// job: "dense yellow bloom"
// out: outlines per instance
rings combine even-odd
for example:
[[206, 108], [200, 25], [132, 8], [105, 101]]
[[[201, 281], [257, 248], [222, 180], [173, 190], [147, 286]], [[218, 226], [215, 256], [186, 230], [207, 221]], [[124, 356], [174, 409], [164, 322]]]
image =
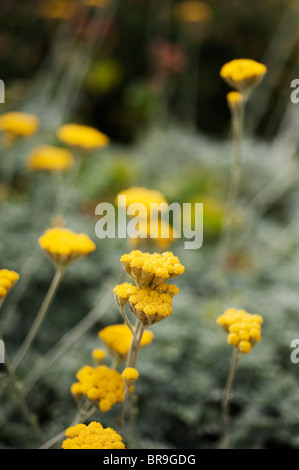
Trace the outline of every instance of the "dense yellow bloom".
[[77, 234], [66, 228], [56, 227], [47, 230], [39, 239], [40, 246], [42, 247], [58, 268], [63, 268], [79, 258], [87, 255], [94, 251], [96, 247], [95, 245], [87, 235], [82, 233]]
[[[129, 351], [131, 345], [132, 339], [132, 333], [127, 325], [123, 324], [117, 324], [108, 326], [99, 331], [98, 335], [103, 342], [109, 350], [112, 355], [118, 355], [121, 359], [125, 359]], [[149, 330], [145, 330], [143, 333], [140, 344], [140, 347], [143, 347], [151, 343], [155, 335]]]
[[57, 134], [58, 138], [66, 144], [73, 147], [78, 147], [85, 150], [90, 150], [105, 147], [109, 144], [109, 140], [108, 136], [96, 129], [92, 127], [83, 125], [70, 123], [63, 125], [57, 130]]
[[261, 340], [261, 326], [263, 322], [263, 317], [257, 314], [251, 314], [241, 309], [240, 310], [232, 308], [225, 311], [224, 314], [217, 318], [217, 322], [228, 334], [227, 340], [230, 345], [238, 348], [241, 353], [245, 354], [249, 353], [252, 347]]
[[193, 23], [197, 23], [204, 22], [210, 19], [211, 15], [211, 10], [210, 6], [206, 3], [201, 1], [195, 1], [192, 0], [188, 1], [184, 1], [175, 5], [174, 12], [177, 19], [184, 22]]
[[129, 302], [132, 311], [142, 324], [147, 327], [162, 320], [172, 314], [172, 296], [167, 293], [160, 293], [156, 290], [152, 289], [148, 287], [144, 287], [137, 290], [137, 292], [129, 296], [128, 302]]
[[1, 269], [0, 272], [0, 301], [6, 296], [11, 288], [12, 288], [19, 278], [19, 274], [14, 271], [5, 269]]
[[30, 154], [28, 158], [27, 164], [28, 168], [32, 171], [63, 171], [69, 169], [73, 165], [74, 161], [73, 154], [69, 150], [57, 147], [50, 145], [43, 145], [35, 148]]
[[[132, 187], [122, 191], [117, 196], [126, 196], [126, 209], [130, 205], [136, 203], [141, 203], [149, 210], [152, 204], [161, 204], [163, 203], [168, 204], [164, 196], [160, 191], [146, 188], [144, 187]], [[119, 207], [123, 207], [120, 203]], [[165, 206], [161, 206], [162, 210]], [[166, 211], [166, 205], [164, 209]], [[121, 203], [121, 198], [119, 202]], [[118, 197], [117, 200], [118, 202]]]
[[99, 422], [92, 422], [87, 425], [81, 423], [68, 428], [65, 433], [67, 439], [63, 441], [62, 446], [63, 449], [125, 449], [125, 446], [123, 442], [122, 437], [111, 428], [104, 428]]
[[27, 113], [16, 111], [14, 112], [8, 112], [0, 115], [0, 131], [3, 131], [12, 137], [26, 137], [35, 134], [38, 129], [39, 125], [39, 119], [34, 115]]
[[235, 59], [223, 65], [220, 72], [220, 76], [231, 86], [241, 92], [245, 92], [249, 90], [253, 87], [259, 84], [262, 79], [266, 73], [267, 69], [265, 65], [255, 61], [251, 59]]
[[166, 251], [161, 254], [157, 253], [152, 254], [138, 250], [133, 250], [131, 253], [123, 255], [120, 260], [123, 264], [124, 268], [128, 275], [134, 279], [138, 287], [146, 287], [148, 286], [154, 289], [160, 284], [164, 283], [166, 280], [174, 278], [184, 273], [184, 267], [176, 256], [174, 256], [172, 252]]
[[138, 373], [137, 369], [130, 367], [126, 367], [122, 373], [122, 377], [126, 380], [130, 380], [129, 381], [133, 380], [133, 381], [137, 380], [139, 376], [139, 371]]
[[71, 390], [72, 394], [75, 395], [82, 394], [92, 401], [97, 402], [99, 407], [102, 412], [106, 412], [110, 410], [113, 405], [124, 400], [124, 389], [123, 378], [119, 372], [104, 365], [100, 365], [96, 367], [85, 365], [77, 372], [76, 377], [79, 381], [72, 385]]

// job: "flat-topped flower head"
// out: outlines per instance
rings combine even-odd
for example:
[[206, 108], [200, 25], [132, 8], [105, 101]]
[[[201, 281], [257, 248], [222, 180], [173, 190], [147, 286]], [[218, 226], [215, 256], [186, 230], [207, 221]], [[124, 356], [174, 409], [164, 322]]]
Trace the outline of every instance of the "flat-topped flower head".
[[100, 365], [96, 367], [85, 365], [77, 372], [76, 377], [78, 381], [73, 384], [71, 388], [71, 391], [73, 395], [83, 394], [90, 400], [97, 403], [102, 412], [108, 412], [114, 404], [124, 401], [124, 385], [122, 376], [119, 372], [104, 365]]
[[[118, 359], [125, 360], [130, 349], [131, 344], [133, 335], [128, 326], [124, 324], [116, 324], [114, 325], [108, 326], [99, 331], [98, 335], [108, 349], [110, 353], [113, 357], [117, 357]], [[140, 344], [141, 348], [149, 344], [153, 341], [154, 335], [150, 330], [145, 330], [143, 333]]]
[[123, 264], [124, 268], [128, 275], [134, 279], [138, 287], [148, 287], [155, 288], [169, 279], [172, 279], [184, 273], [184, 267], [176, 256], [174, 256], [172, 252], [166, 251], [161, 254], [156, 252], [152, 254], [138, 250], [133, 250], [131, 253], [123, 255], [120, 260]]
[[79, 148], [87, 151], [99, 148], [104, 148], [109, 144], [110, 140], [107, 135], [92, 127], [84, 125], [72, 123], [70, 123], [61, 126], [57, 131], [57, 135], [60, 140], [69, 146]]
[[5, 269], [1, 269], [0, 272], [0, 302], [8, 293], [18, 280], [19, 278], [19, 274], [14, 271]]
[[244, 354], [248, 354], [254, 345], [261, 340], [261, 326], [263, 322], [263, 317], [257, 314], [251, 314], [242, 309], [231, 308], [227, 310], [217, 319], [217, 323], [228, 333], [227, 339], [228, 343], [234, 347], [237, 347], [240, 352]]
[[267, 71], [267, 67], [263, 64], [251, 59], [235, 59], [223, 65], [220, 72], [220, 76], [232, 87], [241, 92], [247, 92], [260, 83]]
[[28, 158], [27, 162], [27, 166], [30, 171], [40, 171], [51, 172], [64, 171], [69, 169], [73, 165], [74, 161], [74, 156], [70, 150], [57, 147], [50, 145], [42, 145], [33, 149]]
[[172, 306], [172, 296], [167, 293], [160, 293], [156, 290], [152, 289], [148, 287], [140, 288], [137, 292], [131, 295], [128, 300], [131, 309], [134, 314], [139, 320], [145, 328], [146, 327], [150, 326], [168, 317], [173, 313]]
[[125, 449], [122, 437], [110, 427], [105, 428], [98, 422], [93, 421], [87, 425], [81, 423], [68, 428], [65, 433], [66, 438], [62, 444], [62, 449]]
[[97, 248], [90, 238], [85, 233], [75, 233], [66, 228], [59, 227], [55, 227], [47, 230], [39, 239], [40, 246], [41, 246], [52, 260], [58, 269], [63, 269], [71, 263], [80, 258], [86, 256], [92, 252]]
[[38, 117], [34, 115], [28, 113], [17, 111], [12, 111], [0, 115], [0, 131], [4, 132], [9, 136], [13, 138], [22, 137], [27, 137], [31, 136], [37, 132], [40, 123]]

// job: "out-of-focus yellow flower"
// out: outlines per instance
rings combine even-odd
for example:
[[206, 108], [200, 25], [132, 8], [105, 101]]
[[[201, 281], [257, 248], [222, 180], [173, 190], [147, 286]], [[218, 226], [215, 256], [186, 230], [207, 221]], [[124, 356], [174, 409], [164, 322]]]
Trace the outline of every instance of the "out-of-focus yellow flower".
[[98, 365], [102, 363], [106, 356], [106, 351], [100, 348], [95, 348], [97, 349], [92, 350], [92, 357], [94, 360]]
[[138, 250], [134, 250], [127, 254], [122, 255], [120, 260], [123, 264], [123, 266], [127, 274], [134, 279], [138, 287], [147, 287], [155, 288], [169, 279], [172, 279], [184, 273], [185, 268], [180, 262], [178, 258], [170, 251], [166, 251], [161, 254], [159, 253], [149, 253]]
[[243, 101], [243, 94], [237, 91], [230, 91], [226, 96], [228, 105], [230, 109], [234, 110], [239, 108]]
[[121, 436], [111, 428], [105, 428], [98, 422], [93, 421], [87, 425], [81, 423], [68, 428], [65, 433], [66, 438], [62, 444], [62, 449], [126, 449]]
[[86, 80], [86, 88], [93, 93], [106, 93], [118, 86], [122, 78], [123, 71], [119, 62], [110, 58], [104, 58], [93, 64], [90, 70]]
[[217, 320], [217, 322], [228, 334], [227, 340], [230, 345], [237, 348], [241, 353], [248, 354], [254, 345], [261, 340], [261, 326], [263, 322], [263, 317], [257, 314], [251, 314], [241, 309], [230, 308], [223, 313]]
[[66, 228], [56, 227], [47, 230], [39, 239], [40, 246], [41, 246], [52, 260], [58, 269], [63, 269], [71, 263], [78, 259], [87, 255], [96, 250], [96, 247], [90, 238], [84, 233], [75, 233]]
[[0, 115], [0, 131], [2, 131], [10, 137], [12, 138], [23, 137], [27, 137], [31, 136], [37, 132], [40, 123], [38, 118], [34, 115], [27, 113], [16, 111], [8, 112]]
[[192, 23], [200, 23], [204, 22], [209, 21], [212, 15], [212, 10], [210, 6], [206, 3], [201, 1], [195, 1], [189, 0], [178, 3], [174, 8], [174, 12], [176, 19], [183, 22]]
[[107, 135], [92, 127], [78, 124], [69, 123], [61, 126], [57, 131], [57, 135], [60, 140], [66, 144], [72, 147], [77, 147], [86, 150], [92, 150], [97, 148], [101, 148], [105, 147], [109, 144], [110, 140]]
[[40, 4], [38, 8], [38, 13], [40, 17], [50, 19], [66, 19], [70, 17], [74, 12], [76, 7], [76, 3], [72, 0], [43, 0]]
[[235, 59], [223, 65], [220, 71], [220, 76], [232, 87], [241, 92], [245, 93], [247, 92], [260, 83], [267, 71], [267, 67], [263, 64], [251, 59]]
[[[131, 204], [138, 203], [142, 203], [146, 207], [148, 216], [149, 216], [149, 209], [151, 208], [151, 204], [160, 204], [164, 203], [167, 204], [166, 198], [160, 191], [143, 187], [134, 186], [124, 190], [119, 193], [118, 196], [126, 196], [126, 206], [122, 206], [122, 199], [115, 198], [119, 205], [120, 208], [128, 208]], [[162, 212], [168, 208], [165, 204], [161, 205]]]
[[51, 172], [62, 171], [68, 170], [74, 163], [74, 158], [72, 152], [67, 149], [57, 147], [50, 145], [42, 145], [33, 149], [28, 158], [27, 163], [28, 169], [32, 171], [47, 171]]
[[[118, 355], [116, 356], [125, 361], [131, 345], [133, 335], [128, 326], [124, 324], [117, 324], [108, 326], [99, 331], [98, 335], [110, 352], [112, 356]], [[155, 335], [149, 330], [145, 330], [143, 333], [140, 344], [140, 347], [143, 347], [151, 343]]]
[[5, 297], [18, 280], [19, 278], [19, 274], [14, 271], [5, 269], [1, 269], [0, 272], [0, 301]]
[[113, 405], [123, 401], [124, 397], [124, 385], [122, 376], [119, 372], [104, 365], [100, 365], [96, 367], [85, 365], [77, 372], [76, 377], [78, 381], [73, 384], [71, 388], [71, 394], [76, 395], [81, 394], [86, 396], [90, 401], [97, 402], [99, 407], [102, 412], [106, 412], [110, 410]]
[[152, 221], [148, 220], [140, 220], [138, 224], [138, 232], [140, 236], [133, 238], [129, 238], [132, 248], [137, 249], [146, 239], [147, 243], [151, 243], [158, 249], [164, 250], [168, 248], [172, 243], [178, 239], [177, 233], [173, 227], [166, 221], [162, 219], [158, 219], [154, 221]]
[[113, 0], [81, 0], [81, 3], [88, 6], [97, 7], [103, 8], [108, 6], [113, 3]]

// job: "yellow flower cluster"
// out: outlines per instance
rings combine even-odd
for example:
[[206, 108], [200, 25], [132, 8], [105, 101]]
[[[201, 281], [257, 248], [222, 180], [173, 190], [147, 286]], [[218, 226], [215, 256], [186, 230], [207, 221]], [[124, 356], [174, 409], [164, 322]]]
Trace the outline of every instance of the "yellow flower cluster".
[[157, 253], [152, 254], [138, 250], [133, 250], [131, 253], [123, 255], [120, 260], [123, 264], [125, 270], [128, 275], [134, 279], [138, 287], [148, 287], [155, 288], [169, 279], [172, 279], [184, 273], [184, 267], [176, 256], [174, 256], [172, 252], [166, 251], [161, 254]]
[[25, 137], [33, 135], [38, 129], [39, 125], [39, 119], [34, 115], [24, 112], [14, 111], [5, 113], [0, 116], [0, 130], [3, 131], [12, 137]]
[[73, 165], [74, 161], [73, 154], [69, 150], [57, 147], [50, 145], [42, 145], [35, 148], [30, 154], [27, 161], [27, 166], [29, 170], [34, 171], [63, 171], [69, 169]]
[[75, 233], [68, 229], [59, 227], [55, 227], [47, 230], [39, 239], [40, 245], [50, 257], [59, 269], [64, 268], [72, 262], [79, 258], [87, 255], [94, 251], [96, 247], [95, 245], [86, 234], [80, 233]]
[[12, 288], [19, 278], [19, 274], [14, 271], [5, 269], [1, 269], [0, 272], [0, 301], [6, 296], [11, 288]]
[[172, 296], [166, 293], [159, 293], [157, 290], [146, 287], [144, 288], [139, 288], [135, 294], [130, 295], [128, 300], [132, 311], [144, 326], [149, 326], [162, 320], [168, 316], [172, 314]]
[[[115, 324], [104, 328], [100, 331], [98, 333], [99, 338], [101, 339], [109, 350], [112, 355], [117, 355], [121, 359], [125, 359], [129, 351], [132, 339], [132, 333], [127, 325], [123, 324]], [[149, 330], [145, 330], [143, 333], [140, 344], [140, 347], [143, 347], [151, 343], [155, 335]]]
[[267, 69], [265, 65], [251, 59], [235, 59], [223, 65], [220, 72], [220, 76], [231, 86], [237, 90], [241, 92], [246, 92], [255, 86], [258, 85], [266, 73]]
[[71, 393], [76, 397], [84, 394], [89, 400], [97, 402], [101, 411], [106, 412], [110, 410], [113, 405], [119, 402], [122, 402], [124, 398], [124, 385], [122, 376], [119, 372], [104, 365], [100, 365], [96, 367], [85, 365], [75, 374], [78, 381], [71, 385]]
[[111, 428], [105, 428], [99, 423], [94, 421], [86, 425], [81, 423], [68, 428], [65, 433], [66, 438], [62, 444], [62, 449], [125, 449], [125, 446], [123, 442], [122, 437]]
[[217, 322], [228, 334], [227, 340], [230, 345], [237, 347], [240, 352], [244, 354], [248, 354], [254, 345], [261, 340], [261, 326], [263, 322], [263, 317], [257, 314], [251, 314], [242, 309], [240, 310], [232, 308], [225, 311], [217, 320]]
[[73, 147], [77, 147], [85, 150], [89, 150], [106, 147], [109, 143], [110, 140], [107, 135], [92, 127], [84, 125], [70, 123], [61, 126], [57, 131], [57, 135], [60, 140], [66, 144]]

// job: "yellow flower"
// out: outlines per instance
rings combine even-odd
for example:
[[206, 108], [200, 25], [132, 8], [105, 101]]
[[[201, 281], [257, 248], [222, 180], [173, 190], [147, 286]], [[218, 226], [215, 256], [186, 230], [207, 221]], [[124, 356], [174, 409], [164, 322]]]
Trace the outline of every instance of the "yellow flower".
[[85, 365], [77, 372], [76, 377], [79, 383], [72, 384], [71, 389], [72, 395], [84, 394], [89, 400], [97, 402], [99, 407], [102, 412], [106, 412], [110, 410], [113, 405], [119, 402], [122, 402], [124, 397], [124, 386], [122, 377], [119, 372], [104, 365], [100, 365], [96, 367]]
[[86, 425], [81, 423], [68, 428], [65, 433], [66, 438], [62, 444], [62, 449], [125, 449], [125, 446], [123, 442], [122, 437], [111, 428], [105, 428], [99, 423], [94, 421]]
[[74, 6], [73, 0], [43, 0], [38, 8], [38, 12], [41, 17], [51, 19], [66, 19], [70, 17], [74, 13], [75, 9], [75, 4]]
[[184, 267], [176, 256], [174, 256], [172, 252], [166, 251], [161, 254], [157, 253], [152, 254], [138, 250], [133, 250], [131, 253], [123, 255], [120, 260], [123, 264], [124, 268], [128, 275], [134, 279], [138, 287], [148, 287], [155, 288], [169, 279], [172, 279], [184, 273]]
[[140, 288], [137, 292], [129, 296], [128, 302], [129, 302], [131, 310], [143, 325], [143, 326], [147, 327], [156, 323], [164, 319], [172, 314], [172, 296], [167, 293], [160, 293], [156, 290], [152, 289], [148, 287]]
[[0, 131], [3, 131], [11, 137], [26, 137], [35, 134], [38, 129], [39, 125], [39, 119], [34, 115], [22, 112], [14, 111], [16, 112], [9, 112], [5, 113], [0, 116]]
[[204, 22], [209, 20], [211, 16], [211, 10], [210, 6], [206, 3], [201, 1], [195, 1], [189, 0], [191, 1], [184, 1], [175, 5], [174, 12], [177, 19], [183, 22], [192, 23], [199, 23]]
[[101, 364], [103, 360], [104, 360], [106, 356], [106, 352], [102, 349], [101, 348], [97, 348], [92, 351], [92, 357], [95, 361], [97, 364]]
[[231, 91], [226, 95], [227, 99], [228, 105], [232, 110], [239, 108], [243, 101], [243, 94], [237, 91]]
[[[116, 324], [114, 325], [108, 326], [99, 331], [98, 336], [104, 343], [109, 350], [112, 355], [117, 355], [120, 359], [125, 360], [130, 348], [132, 339], [132, 333], [127, 325], [123, 324]], [[140, 344], [140, 347], [143, 347], [151, 343], [155, 335], [149, 330], [145, 330], [143, 333]]]
[[[146, 188], [144, 187], [135, 187], [135, 186], [122, 191], [117, 195], [116, 201], [118, 201], [118, 196], [126, 196], [126, 205], [125, 207], [121, 205], [122, 200], [120, 199], [119, 208], [126, 208], [130, 205], [136, 203], [142, 203], [146, 208], [149, 216], [149, 210], [152, 204], [161, 204], [163, 203], [168, 204], [164, 196], [160, 191]], [[168, 208], [165, 206], [160, 207], [165, 210]]]
[[247, 92], [254, 87], [259, 84], [262, 79], [267, 71], [267, 67], [263, 64], [251, 59], [235, 59], [223, 65], [220, 72], [220, 76], [231, 86], [241, 92]]
[[83, 125], [70, 123], [61, 126], [57, 131], [57, 135], [60, 140], [66, 144], [73, 147], [77, 147], [85, 150], [89, 150], [106, 147], [109, 143], [109, 139], [107, 135], [92, 127]]
[[56, 227], [47, 230], [39, 239], [40, 246], [41, 246], [52, 260], [58, 269], [64, 268], [79, 258], [87, 255], [94, 251], [96, 247], [95, 245], [86, 234], [81, 233], [77, 234], [66, 228]]
[[73, 154], [69, 150], [57, 147], [50, 145], [43, 145], [35, 148], [31, 153], [28, 158], [27, 164], [28, 168], [32, 171], [63, 171], [68, 169], [74, 164], [74, 159]]
[[135, 368], [131, 367], [127, 367], [123, 370], [122, 374], [122, 378], [123, 377], [126, 390], [128, 390], [129, 393], [133, 393], [135, 389], [134, 385], [139, 376], [139, 372]]
[[7, 295], [10, 290], [18, 280], [19, 278], [19, 274], [14, 271], [5, 269], [1, 269], [0, 272], [0, 302]]
[[227, 339], [228, 343], [234, 347], [237, 347], [240, 352], [244, 354], [248, 354], [254, 345], [261, 340], [261, 326], [263, 322], [263, 317], [257, 314], [251, 314], [241, 309], [240, 310], [232, 308], [225, 311], [224, 314], [217, 318], [217, 322], [228, 334]]
[[133, 238], [129, 238], [131, 244], [135, 249], [142, 244], [145, 240], [152, 243], [159, 249], [167, 249], [178, 237], [177, 233], [174, 229], [169, 223], [162, 219], [158, 219], [158, 220], [154, 222], [149, 220], [140, 220], [138, 227], [138, 232], [140, 233], [140, 237]]

